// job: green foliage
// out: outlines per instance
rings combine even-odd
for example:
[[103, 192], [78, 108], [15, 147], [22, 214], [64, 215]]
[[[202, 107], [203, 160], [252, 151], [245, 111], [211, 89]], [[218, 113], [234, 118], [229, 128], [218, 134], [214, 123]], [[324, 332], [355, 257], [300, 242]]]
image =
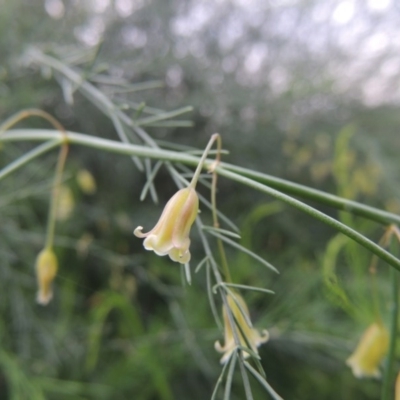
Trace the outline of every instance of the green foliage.
[[[395, 267], [399, 261], [376, 244], [383, 231], [378, 224], [399, 223], [398, 112], [396, 105], [369, 106], [363, 90], [370, 78], [367, 73], [346, 81], [342, 73], [363, 53], [341, 49], [335, 38], [344, 34], [347, 26], [317, 19], [323, 15], [323, 2], [285, 2], [271, 6], [242, 6], [240, 2], [220, 2], [208, 10], [196, 1], [159, 2], [155, 0], [136, 4], [129, 17], [123, 17], [122, 2], [86, 2], [79, 4], [55, 1], [3, 2], [0, 17], [0, 121], [26, 107], [44, 108], [53, 115], [70, 131], [86, 134], [72, 139], [64, 182], [74, 195], [71, 217], [57, 222], [55, 248], [61, 269], [54, 285], [55, 299], [46, 309], [35, 304], [34, 261], [43, 244], [56, 155], [50, 150], [60, 144], [44, 120], [32, 119], [20, 123], [19, 127], [46, 129], [52, 141], [38, 144], [12, 142], [12, 132], [0, 145], [1, 222], [0, 269], [0, 399], [206, 399], [218, 399], [269, 398], [378, 399], [381, 381], [356, 380], [344, 364], [359, 337], [379, 309], [386, 323], [389, 319], [390, 285], [383, 261], [377, 264], [376, 285], [379, 307], [371, 300], [371, 254], [360, 243]], [[185, 184], [198, 160], [199, 150], [212, 132], [219, 131], [229, 155], [223, 154], [218, 189], [221, 228], [210, 228], [208, 175], [202, 176], [198, 194], [207, 200], [201, 206], [202, 229], [193, 233], [192, 285], [184, 285], [178, 266], [145, 251], [131, 233], [135, 226], [156, 221], [160, 208], [173, 192], [172, 183]], [[223, 337], [221, 310], [224, 297], [218, 294], [240, 289], [249, 306], [255, 326], [268, 329], [272, 339], [259, 349], [261, 360], [242, 361], [237, 350], [226, 365], [220, 366], [212, 344]], [[218, 238], [224, 241], [234, 283], [218, 281], [219, 261], [212, 260]], [[76, 180], [77, 171], [86, 168], [96, 177], [97, 193], [84, 194]], [[373, 15], [360, 3], [370, 36], [380, 32]], [[381, 72], [385, 56], [372, 57], [367, 71]], [[63, 18], [50, 17], [49, 6], [63, 3]], [[328, 44], [319, 47], [312, 38], [331, 38]], [[210, 252], [204, 255], [203, 238], [210, 242]], [[131, 144], [144, 144], [150, 147], [135, 151]], [[385, 391], [394, 386], [390, 375]], [[257, 65], [257, 53], [266, 55]], [[262, 266], [279, 269], [279, 275]], [[40, 131], [30, 131], [36, 141]], [[388, 47], [387, 60], [394, 56]]]

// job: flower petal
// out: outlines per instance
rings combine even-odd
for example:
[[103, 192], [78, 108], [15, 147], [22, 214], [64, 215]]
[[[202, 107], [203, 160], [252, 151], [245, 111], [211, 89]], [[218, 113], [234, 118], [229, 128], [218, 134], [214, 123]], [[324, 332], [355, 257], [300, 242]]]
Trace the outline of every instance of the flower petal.
[[357, 378], [368, 377], [380, 377], [379, 367], [388, 350], [389, 342], [389, 334], [386, 328], [381, 323], [373, 323], [365, 331], [352, 355], [347, 359], [346, 364], [351, 367], [353, 373]]
[[135, 236], [142, 238], [146, 238], [143, 243], [146, 250], [152, 250], [158, 255], [162, 256], [168, 254], [172, 260], [184, 264], [190, 261], [191, 255], [189, 250], [190, 242], [189, 235], [190, 229], [197, 215], [199, 203], [197, 193], [191, 186], [180, 190], [168, 201], [156, 226], [150, 231], [146, 233], [142, 233], [142, 227], [138, 226], [134, 231]]

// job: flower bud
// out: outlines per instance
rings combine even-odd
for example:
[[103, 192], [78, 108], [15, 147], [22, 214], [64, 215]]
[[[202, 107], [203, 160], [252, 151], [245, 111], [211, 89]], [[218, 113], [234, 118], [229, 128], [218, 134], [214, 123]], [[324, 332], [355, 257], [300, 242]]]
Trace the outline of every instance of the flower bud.
[[58, 268], [58, 264], [56, 256], [51, 248], [45, 248], [38, 254], [35, 265], [37, 278], [38, 286], [37, 302], [42, 305], [47, 305], [51, 300], [53, 295], [52, 288], [52, 283], [56, 275]]

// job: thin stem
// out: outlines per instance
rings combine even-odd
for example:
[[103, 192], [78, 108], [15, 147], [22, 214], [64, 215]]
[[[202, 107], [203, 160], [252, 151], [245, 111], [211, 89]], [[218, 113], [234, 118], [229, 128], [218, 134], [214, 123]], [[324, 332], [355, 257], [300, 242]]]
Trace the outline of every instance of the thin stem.
[[57, 211], [59, 198], [60, 189], [62, 181], [62, 177], [65, 164], [68, 152], [68, 146], [65, 142], [61, 147], [55, 172], [53, 188], [52, 190], [50, 207], [48, 217], [46, 237], [45, 248], [50, 249], [53, 245]]
[[217, 242], [218, 250], [220, 255], [222, 268], [223, 268], [223, 274], [224, 272], [226, 282], [231, 283], [232, 281], [231, 275], [230, 272], [228, 265], [227, 259], [223, 244], [220, 238], [217, 238]]
[[212, 146], [215, 141], [216, 140], [221, 136], [217, 133], [212, 135], [206, 147], [198, 164], [192, 179], [189, 185], [189, 187], [194, 189], [195, 188], [202, 169], [203, 169], [204, 163], [207, 157], [208, 153]]
[[48, 113], [39, 109], [25, 109], [15, 114], [6, 120], [0, 127], [0, 137], [6, 133], [4, 132], [22, 120], [33, 116], [37, 116], [46, 120], [61, 134], [61, 143], [62, 143], [56, 168], [49, 212], [48, 217], [45, 247], [47, 249], [52, 248], [53, 244], [57, 210], [59, 191], [61, 184], [63, 171], [68, 151], [68, 136], [64, 127], [53, 117]]
[[275, 292], [271, 290], [263, 288], [252, 286], [223, 282], [224, 283], [214, 285], [213, 289], [212, 287], [213, 292], [216, 292], [216, 289], [219, 287], [230, 287], [247, 290], [257, 291], [269, 294], [275, 294]]
[[370, 279], [371, 294], [372, 302], [372, 306], [375, 318], [375, 320], [381, 324], [383, 323], [381, 314], [380, 309], [380, 305], [379, 294], [377, 284], [377, 265], [379, 258], [375, 255], [373, 255], [372, 258], [371, 263], [369, 267]]
[[[400, 260], [373, 242], [349, 227], [300, 201], [263, 184], [227, 169], [225, 163], [221, 163], [217, 168], [218, 174], [272, 196], [314, 217], [336, 229], [356, 241], [396, 269], [400, 270]], [[180, 162], [190, 165], [198, 165], [199, 158], [187, 154], [135, 145], [126, 144], [81, 134], [68, 132], [68, 142], [72, 143], [121, 154], [132, 155], [137, 155], [141, 157], [147, 157], [165, 161]], [[14, 130], [0, 136], [0, 141], [47, 140], [54, 137], [54, 131], [40, 130]], [[352, 202], [352, 207], [346, 208], [347, 211], [355, 213], [356, 208], [354, 204], [358, 206], [358, 211], [368, 209], [367, 213], [357, 212], [366, 218], [380, 222], [385, 224], [393, 222], [400, 222], [400, 216], [354, 202]], [[212, 166], [213, 162], [205, 160], [204, 165]], [[348, 202], [344, 199], [340, 199], [346, 202]]]
[[221, 175], [253, 188], [278, 199], [304, 212], [337, 230], [341, 232], [366, 248], [396, 269], [400, 271], [400, 259], [399, 259], [363, 235], [339, 221], [308, 205], [296, 199], [267, 186], [255, 181], [218, 167], [218, 173]]
[[[391, 318], [390, 337], [389, 350], [387, 358], [386, 367], [384, 373], [381, 400], [389, 400], [393, 398], [393, 394], [391, 389], [393, 385], [393, 374], [396, 345], [398, 324], [399, 300], [399, 281], [398, 272], [391, 268], [390, 273], [390, 280], [392, 283], [392, 309]], [[392, 237], [391, 247], [391, 251], [396, 253], [398, 250], [398, 242]]]
[[238, 355], [237, 356], [237, 351], [234, 351], [230, 359], [227, 364], [229, 363], [229, 368], [227, 376], [227, 380], [224, 393], [224, 400], [230, 400], [231, 389], [232, 385], [233, 378], [236, 362]]
[[[216, 197], [217, 185], [217, 181], [218, 177], [216, 172], [215, 167], [219, 165], [220, 161], [220, 154], [222, 141], [220, 135], [216, 137], [217, 139], [217, 153], [215, 161], [212, 167], [212, 174], [211, 197], [211, 208], [212, 212], [213, 224], [214, 228], [219, 229], [219, 223], [218, 219]], [[225, 251], [222, 240], [217, 236], [217, 242], [218, 250], [220, 255], [222, 268], [225, 276], [225, 280], [229, 283], [233, 281], [232, 280], [229, 268]]]
[[283, 398], [277, 393], [275, 391], [268, 383], [265, 378], [261, 375], [246, 361], [244, 363], [245, 366], [253, 375], [262, 385], [269, 393], [274, 400], [283, 400]]
[[[392, 213], [350, 200], [328, 193], [262, 173], [227, 163], [221, 162], [218, 168], [233, 172], [237, 176], [247, 177], [252, 181], [267, 185], [272, 188], [325, 205], [348, 212], [385, 225], [392, 223], [396, 223], [400, 224], [400, 215]], [[119, 154], [132, 155], [136, 155], [166, 161], [179, 162], [189, 165], [196, 166], [199, 162], [199, 158], [191, 154], [168, 150], [152, 148], [105, 139], [73, 132], [68, 132], [68, 142]], [[39, 141], [48, 140], [55, 137], [58, 132], [40, 129], [17, 129], [10, 132], [0, 135], [0, 141], [23, 141], [28, 140]], [[214, 161], [205, 161], [203, 164], [211, 166]], [[151, 141], [150, 145], [154, 145]]]
[[400, 215], [393, 214], [384, 210], [380, 210], [370, 206], [332, 194], [286, 180], [260, 172], [227, 163], [221, 163], [221, 167], [269, 186], [280, 191], [319, 203], [336, 209], [345, 211], [385, 225], [392, 223], [400, 223]]
[[20, 157], [0, 170], [0, 180], [6, 177], [18, 169], [29, 163], [31, 161], [45, 153], [60, 145], [62, 140], [58, 139], [59, 138], [46, 142], [38, 146], [32, 150]]
[[[376, 320], [383, 325], [382, 315], [381, 317], [379, 294], [377, 284], [377, 266], [379, 258], [374, 254], [369, 267], [372, 298], [372, 304]], [[397, 226], [393, 224], [386, 228], [384, 233], [380, 240], [379, 240], [378, 244], [384, 248], [388, 248], [393, 240], [393, 235], [399, 235]], [[400, 242], [400, 237], [397, 236], [399, 240]]]
[[53, 117], [48, 113], [42, 110], [38, 109], [25, 109], [13, 115], [7, 119], [4, 123], [0, 125], [0, 136], [2, 135], [13, 126], [22, 120], [32, 116], [37, 116], [45, 119], [51, 123], [57, 131], [61, 132], [61, 133], [66, 141], [67, 137], [67, 133], [63, 126]]

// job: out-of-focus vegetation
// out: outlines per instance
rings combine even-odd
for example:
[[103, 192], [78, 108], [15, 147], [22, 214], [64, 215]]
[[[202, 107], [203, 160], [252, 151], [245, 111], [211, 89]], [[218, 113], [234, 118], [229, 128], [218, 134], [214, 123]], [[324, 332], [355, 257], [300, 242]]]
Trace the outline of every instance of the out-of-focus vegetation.
[[[203, 148], [210, 135], [218, 130], [230, 155], [223, 155], [224, 161], [281, 177], [399, 214], [400, 198], [398, 79], [400, 74], [399, 44], [400, 10], [394, 1], [279, 1], [92, 0], [85, 2], [56, 0], [12, 1], [0, 0], [0, 121], [26, 107], [42, 108], [58, 119], [68, 130], [117, 140], [113, 123], [69, 80], [55, 70], [31, 62], [27, 54], [34, 47], [78, 70], [83, 81], [91, 82], [133, 118], [142, 118], [143, 127], [161, 146], [171, 141], [179, 148]], [[184, 285], [178, 265], [143, 250], [141, 242], [131, 233], [138, 224], [150, 228], [176, 187], [164, 168], [154, 180], [160, 204], [139, 200], [146, 179], [129, 157], [71, 145], [63, 185], [63, 207], [57, 223], [55, 249], [60, 264], [52, 301], [46, 308], [36, 304], [35, 259], [44, 242], [47, 211], [56, 159], [55, 152], [45, 155], [0, 182], [0, 294], [0, 399], [209, 399], [221, 370], [214, 342], [223, 338], [210, 310], [205, 273], [192, 274], [192, 286]], [[231, 249], [227, 252], [234, 282], [273, 290], [275, 295], [246, 291], [246, 299], [256, 326], [270, 330], [270, 341], [258, 349], [270, 384], [284, 399], [378, 399], [381, 391], [380, 379], [356, 379], [345, 363], [362, 333], [376, 318], [371, 286], [371, 253], [309, 216], [237, 183], [219, 178], [218, 207], [241, 228], [241, 243], [278, 267], [279, 276], [259, 267], [252, 259]], [[385, 230], [379, 224], [315, 203], [311, 204], [378, 242]], [[388, 325], [390, 309], [389, 267], [380, 261], [376, 268], [376, 284], [383, 319]], [[0, 149], [1, 168], [26, 153], [31, 143], [4, 143]], [[157, 121], [157, 114], [193, 106], [193, 110], [165, 121]], [[196, 266], [204, 256], [193, 232], [192, 266]], [[231, 399], [244, 399], [239, 373], [235, 374]], [[32, 118], [19, 123], [19, 127], [48, 128], [47, 122]], [[264, 390], [251, 379], [254, 399], [266, 398]], [[90, 171], [96, 186], [85, 186], [81, 171]], [[207, 188], [200, 188], [201, 195], [208, 196]], [[205, 208], [202, 217], [211, 220]]]

